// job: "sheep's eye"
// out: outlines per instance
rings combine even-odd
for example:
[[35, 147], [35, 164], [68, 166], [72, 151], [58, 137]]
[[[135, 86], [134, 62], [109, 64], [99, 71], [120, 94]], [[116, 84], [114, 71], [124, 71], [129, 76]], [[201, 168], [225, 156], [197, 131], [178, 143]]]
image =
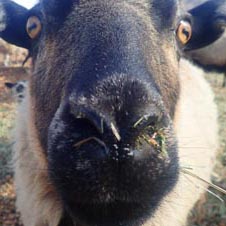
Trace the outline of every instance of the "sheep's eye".
[[27, 22], [26, 29], [28, 34], [31, 39], [35, 39], [40, 33], [42, 29], [42, 27], [41, 22], [39, 18], [35, 16], [33, 16], [29, 18]]
[[187, 44], [190, 39], [191, 39], [192, 35], [192, 29], [191, 25], [188, 21], [182, 20], [179, 24], [177, 28], [176, 33], [177, 38], [183, 45]]

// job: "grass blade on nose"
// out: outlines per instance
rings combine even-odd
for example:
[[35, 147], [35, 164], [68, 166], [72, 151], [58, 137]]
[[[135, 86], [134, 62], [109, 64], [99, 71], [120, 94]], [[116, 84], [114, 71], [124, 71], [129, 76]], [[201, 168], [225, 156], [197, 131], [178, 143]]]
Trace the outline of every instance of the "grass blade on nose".
[[111, 128], [114, 135], [119, 142], [121, 139], [121, 137], [118, 131], [113, 123], [111, 123]]

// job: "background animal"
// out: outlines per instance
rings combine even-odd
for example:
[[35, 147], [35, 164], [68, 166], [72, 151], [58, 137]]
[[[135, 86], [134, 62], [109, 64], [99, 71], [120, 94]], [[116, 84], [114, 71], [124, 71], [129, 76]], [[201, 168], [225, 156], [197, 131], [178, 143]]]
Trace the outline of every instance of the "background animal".
[[[88, 1], [64, 0], [45, 0], [29, 11], [9, 0], [0, 0], [0, 35], [8, 42], [28, 48], [33, 59], [33, 71], [29, 81], [28, 92], [21, 106], [17, 121], [15, 152], [15, 181], [17, 196], [17, 207], [20, 212], [25, 226], [90, 225], [109, 226], [118, 225], [131, 226], [135, 225], [164, 226], [178, 226], [185, 225], [188, 213], [202, 192], [183, 173], [188, 170], [186, 166], [194, 167], [192, 172], [209, 180], [217, 142], [217, 115], [212, 93], [209, 86], [204, 79], [201, 71], [184, 60], [178, 61], [174, 32], [177, 28], [178, 43], [188, 43], [191, 34], [184, 31], [184, 24], [178, 24], [176, 19], [179, 15], [178, 2], [173, 0], [132, 1], [118, 0], [98, 0]], [[21, 23], [11, 23], [20, 19]]]
[[186, 57], [190, 57], [191, 60], [203, 68], [207, 71], [212, 71], [224, 73], [223, 87], [226, 87], [226, 35], [225, 31], [226, 23], [226, 0], [210, 0], [190, 9], [188, 12], [188, 14], [184, 20], [189, 22], [192, 26], [193, 30], [193, 34], [190, 41], [182, 47], [182, 50], [186, 56]]
[[183, 7], [187, 10], [191, 10], [190, 9], [195, 7], [201, 4], [206, 1], [208, 0], [182, 0], [181, 2]]
[[13, 97], [14, 98], [16, 102], [21, 103], [23, 100], [25, 96], [27, 85], [27, 81], [23, 80], [24, 81], [19, 81], [15, 83], [8, 82], [6, 83], [5, 84], [6, 87], [11, 90]]

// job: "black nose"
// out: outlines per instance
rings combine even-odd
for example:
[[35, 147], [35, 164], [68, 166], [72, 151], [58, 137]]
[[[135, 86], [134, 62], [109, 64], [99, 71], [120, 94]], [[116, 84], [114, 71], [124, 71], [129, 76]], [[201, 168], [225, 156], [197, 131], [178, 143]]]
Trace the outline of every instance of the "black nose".
[[166, 127], [166, 120], [158, 108], [152, 110], [152, 114], [138, 115], [133, 115], [130, 119], [128, 114], [120, 112], [120, 116], [125, 119], [116, 119], [110, 116], [110, 114], [98, 114], [93, 110], [78, 107], [70, 110], [71, 121], [66, 132], [71, 131], [73, 144], [73, 148], [75, 152], [80, 152], [90, 160], [101, 160], [110, 159], [118, 161], [129, 159], [139, 159], [147, 157], [155, 152], [163, 153], [162, 155], [166, 154], [163, 149], [165, 149], [163, 142], [164, 142], [164, 127]]
[[[130, 160], [138, 160], [147, 158], [152, 155], [159, 156], [163, 158], [167, 158], [165, 139], [165, 130], [169, 123], [168, 119], [160, 100], [158, 100], [158, 95], [139, 81], [130, 79], [119, 84], [105, 83], [101, 87], [97, 87], [90, 95], [83, 95], [77, 96], [73, 93], [67, 98], [61, 106], [52, 124], [50, 132], [51, 138], [49, 143], [53, 143], [57, 142], [56, 149], [61, 148], [73, 150], [74, 154], [79, 156], [83, 159], [94, 160], [111, 160], [115, 161]], [[56, 127], [64, 127], [63, 133], [56, 133]]]

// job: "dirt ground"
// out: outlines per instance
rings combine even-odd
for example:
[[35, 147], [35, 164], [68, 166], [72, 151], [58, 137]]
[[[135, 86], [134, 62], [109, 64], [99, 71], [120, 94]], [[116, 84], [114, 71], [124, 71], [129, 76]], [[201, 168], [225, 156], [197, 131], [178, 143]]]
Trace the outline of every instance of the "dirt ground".
[[[27, 78], [27, 71], [20, 69], [0, 69], [0, 226], [22, 226], [19, 219], [19, 215], [15, 210], [15, 193], [10, 165], [12, 142], [9, 134], [14, 125], [15, 109], [15, 103], [13, 103], [10, 93], [4, 86], [4, 82], [9, 81], [23, 80]], [[212, 75], [208, 77], [216, 95], [216, 100], [219, 109], [220, 139], [220, 145], [218, 159], [212, 179], [214, 183], [226, 189], [226, 88], [221, 88], [222, 80], [222, 76], [218, 75], [214, 76]], [[191, 213], [189, 219], [189, 226], [226, 226], [226, 197], [211, 189], [209, 189], [225, 200], [225, 202], [222, 202], [212, 195], [207, 193], [203, 196]], [[169, 226], [172, 226], [169, 222]]]

